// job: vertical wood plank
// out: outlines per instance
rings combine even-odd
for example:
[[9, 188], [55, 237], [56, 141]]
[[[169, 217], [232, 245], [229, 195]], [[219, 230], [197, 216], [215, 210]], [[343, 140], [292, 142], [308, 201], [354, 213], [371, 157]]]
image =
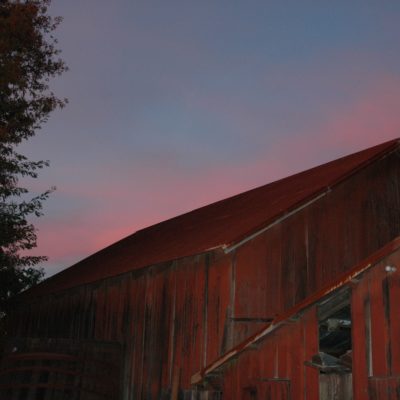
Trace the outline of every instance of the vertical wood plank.
[[353, 380], [353, 388], [354, 400], [369, 400], [368, 387], [368, 382], [369, 366], [372, 361], [370, 351], [370, 323], [366, 319], [370, 314], [369, 309], [370, 305], [369, 292], [369, 281], [366, 276], [352, 289], [351, 300], [352, 330], [352, 346], [353, 358], [352, 362]]
[[397, 271], [391, 274], [389, 280], [390, 311], [390, 332], [391, 354], [391, 371], [393, 376], [400, 376], [400, 307], [400, 266], [399, 264]]
[[[304, 346], [303, 344], [304, 352], [304, 361], [311, 360], [312, 356], [318, 353], [319, 349], [318, 322], [316, 307], [311, 307], [305, 314], [302, 319], [304, 332]], [[304, 377], [305, 381], [304, 390], [304, 399], [309, 400], [318, 400], [319, 396], [319, 373], [317, 369], [304, 366]]]
[[373, 375], [379, 377], [389, 376], [390, 372], [390, 360], [388, 360], [389, 352], [387, 309], [388, 305], [386, 301], [387, 297], [387, 289], [386, 280], [383, 279], [384, 267], [380, 265], [372, 270], [369, 275], [371, 316], [371, 328], [372, 353], [373, 367]]

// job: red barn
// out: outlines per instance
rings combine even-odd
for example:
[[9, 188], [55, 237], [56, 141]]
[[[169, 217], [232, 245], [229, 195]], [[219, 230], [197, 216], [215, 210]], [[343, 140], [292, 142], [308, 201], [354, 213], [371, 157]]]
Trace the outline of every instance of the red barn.
[[294, 400], [313, 399], [400, 399], [400, 184], [400, 142], [394, 140], [212, 204], [139, 231], [85, 259], [19, 296], [9, 327], [10, 334], [5, 355], [0, 363], [0, 399], [174, 399], [290, 399]]

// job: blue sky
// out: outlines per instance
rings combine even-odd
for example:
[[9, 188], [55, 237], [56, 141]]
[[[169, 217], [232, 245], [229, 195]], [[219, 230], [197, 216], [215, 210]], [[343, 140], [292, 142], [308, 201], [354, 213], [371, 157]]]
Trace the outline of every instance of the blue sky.
[[278, 1], [154, 1], [52, 0], [51, 13], [65, 18], [56, 35], [70, 70], [51, 84], [58, 95], [69, 99], [69, 104], [64, 110], [55, 112], [37, 136], [22, 146], [22, 150], [33, 159], [49, 159], [52, 165], [29, 187], [38, 192], [52, 185], [58, 189], [45, 204], [45, 215], [35, 222], [38, 228], [39, 246], [35, 253], [48, 255], [50, 259], [45, 266], [49, 275], [143, 227], [220, 199], [350, 153], [399, 136], [400, 74], [400, 2], [396, 1]]

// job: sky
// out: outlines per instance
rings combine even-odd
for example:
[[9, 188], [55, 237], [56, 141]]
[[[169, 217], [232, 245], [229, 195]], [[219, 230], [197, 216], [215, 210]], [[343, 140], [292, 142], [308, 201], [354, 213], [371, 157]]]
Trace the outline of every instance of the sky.
[[36, 136], [21, 146], [20, 151], [35, 160], [50, 160], [50, 167], [43, 171], [38, 179], [27, 183], [35, 195], [54, 185], [58, 188], [44, 204], [44, 216], [32, 221], [38, 229], [38, 248], [31, 254], [46, 255], [50, 258], [43, 266], [48, 277], [137, 230], [207, 204], [400, 136], [400, 1], [325, 1], [143, 0], [53, 0], [49, 13], [65, 18], [56, 32], [62, 54], [70, 70], [52, 81], [52, 88], [59, 97], [69, 99], [68, 107], [54, 113]]

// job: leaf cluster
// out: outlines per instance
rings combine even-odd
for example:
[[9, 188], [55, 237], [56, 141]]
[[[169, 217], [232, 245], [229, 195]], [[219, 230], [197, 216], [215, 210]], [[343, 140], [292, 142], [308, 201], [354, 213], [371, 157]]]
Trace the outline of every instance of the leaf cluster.
[[67, 101], [56, 97], [49, 87], [50, 79], [63, 73], [67, 68], [57, 48], [57, 40], [52, 34], [62, 20], [57, 17], [53, 17], [48, 14], [49, 0], [0, 0], [0, 313], [7, 298], [37, 283], [43, 276], [43, 270], [33, 267], [47, 258], [46, 257], [26, 255], [26, 251], [36, 247], [36, 231], [34, 225], [28, 221], [30, 216], [40, 216], [42, 212], [42, 203], [54, 188], [33, 197], [29, 197], [29, 190], [19, 184], [22, 177], [37, 178], [39, 170], [49, 165], [47, 160], [33, 161], [18, 152], [18, 145], [33, 136], [49, 118], [50, 113], [59, 107], [63, 107]]

